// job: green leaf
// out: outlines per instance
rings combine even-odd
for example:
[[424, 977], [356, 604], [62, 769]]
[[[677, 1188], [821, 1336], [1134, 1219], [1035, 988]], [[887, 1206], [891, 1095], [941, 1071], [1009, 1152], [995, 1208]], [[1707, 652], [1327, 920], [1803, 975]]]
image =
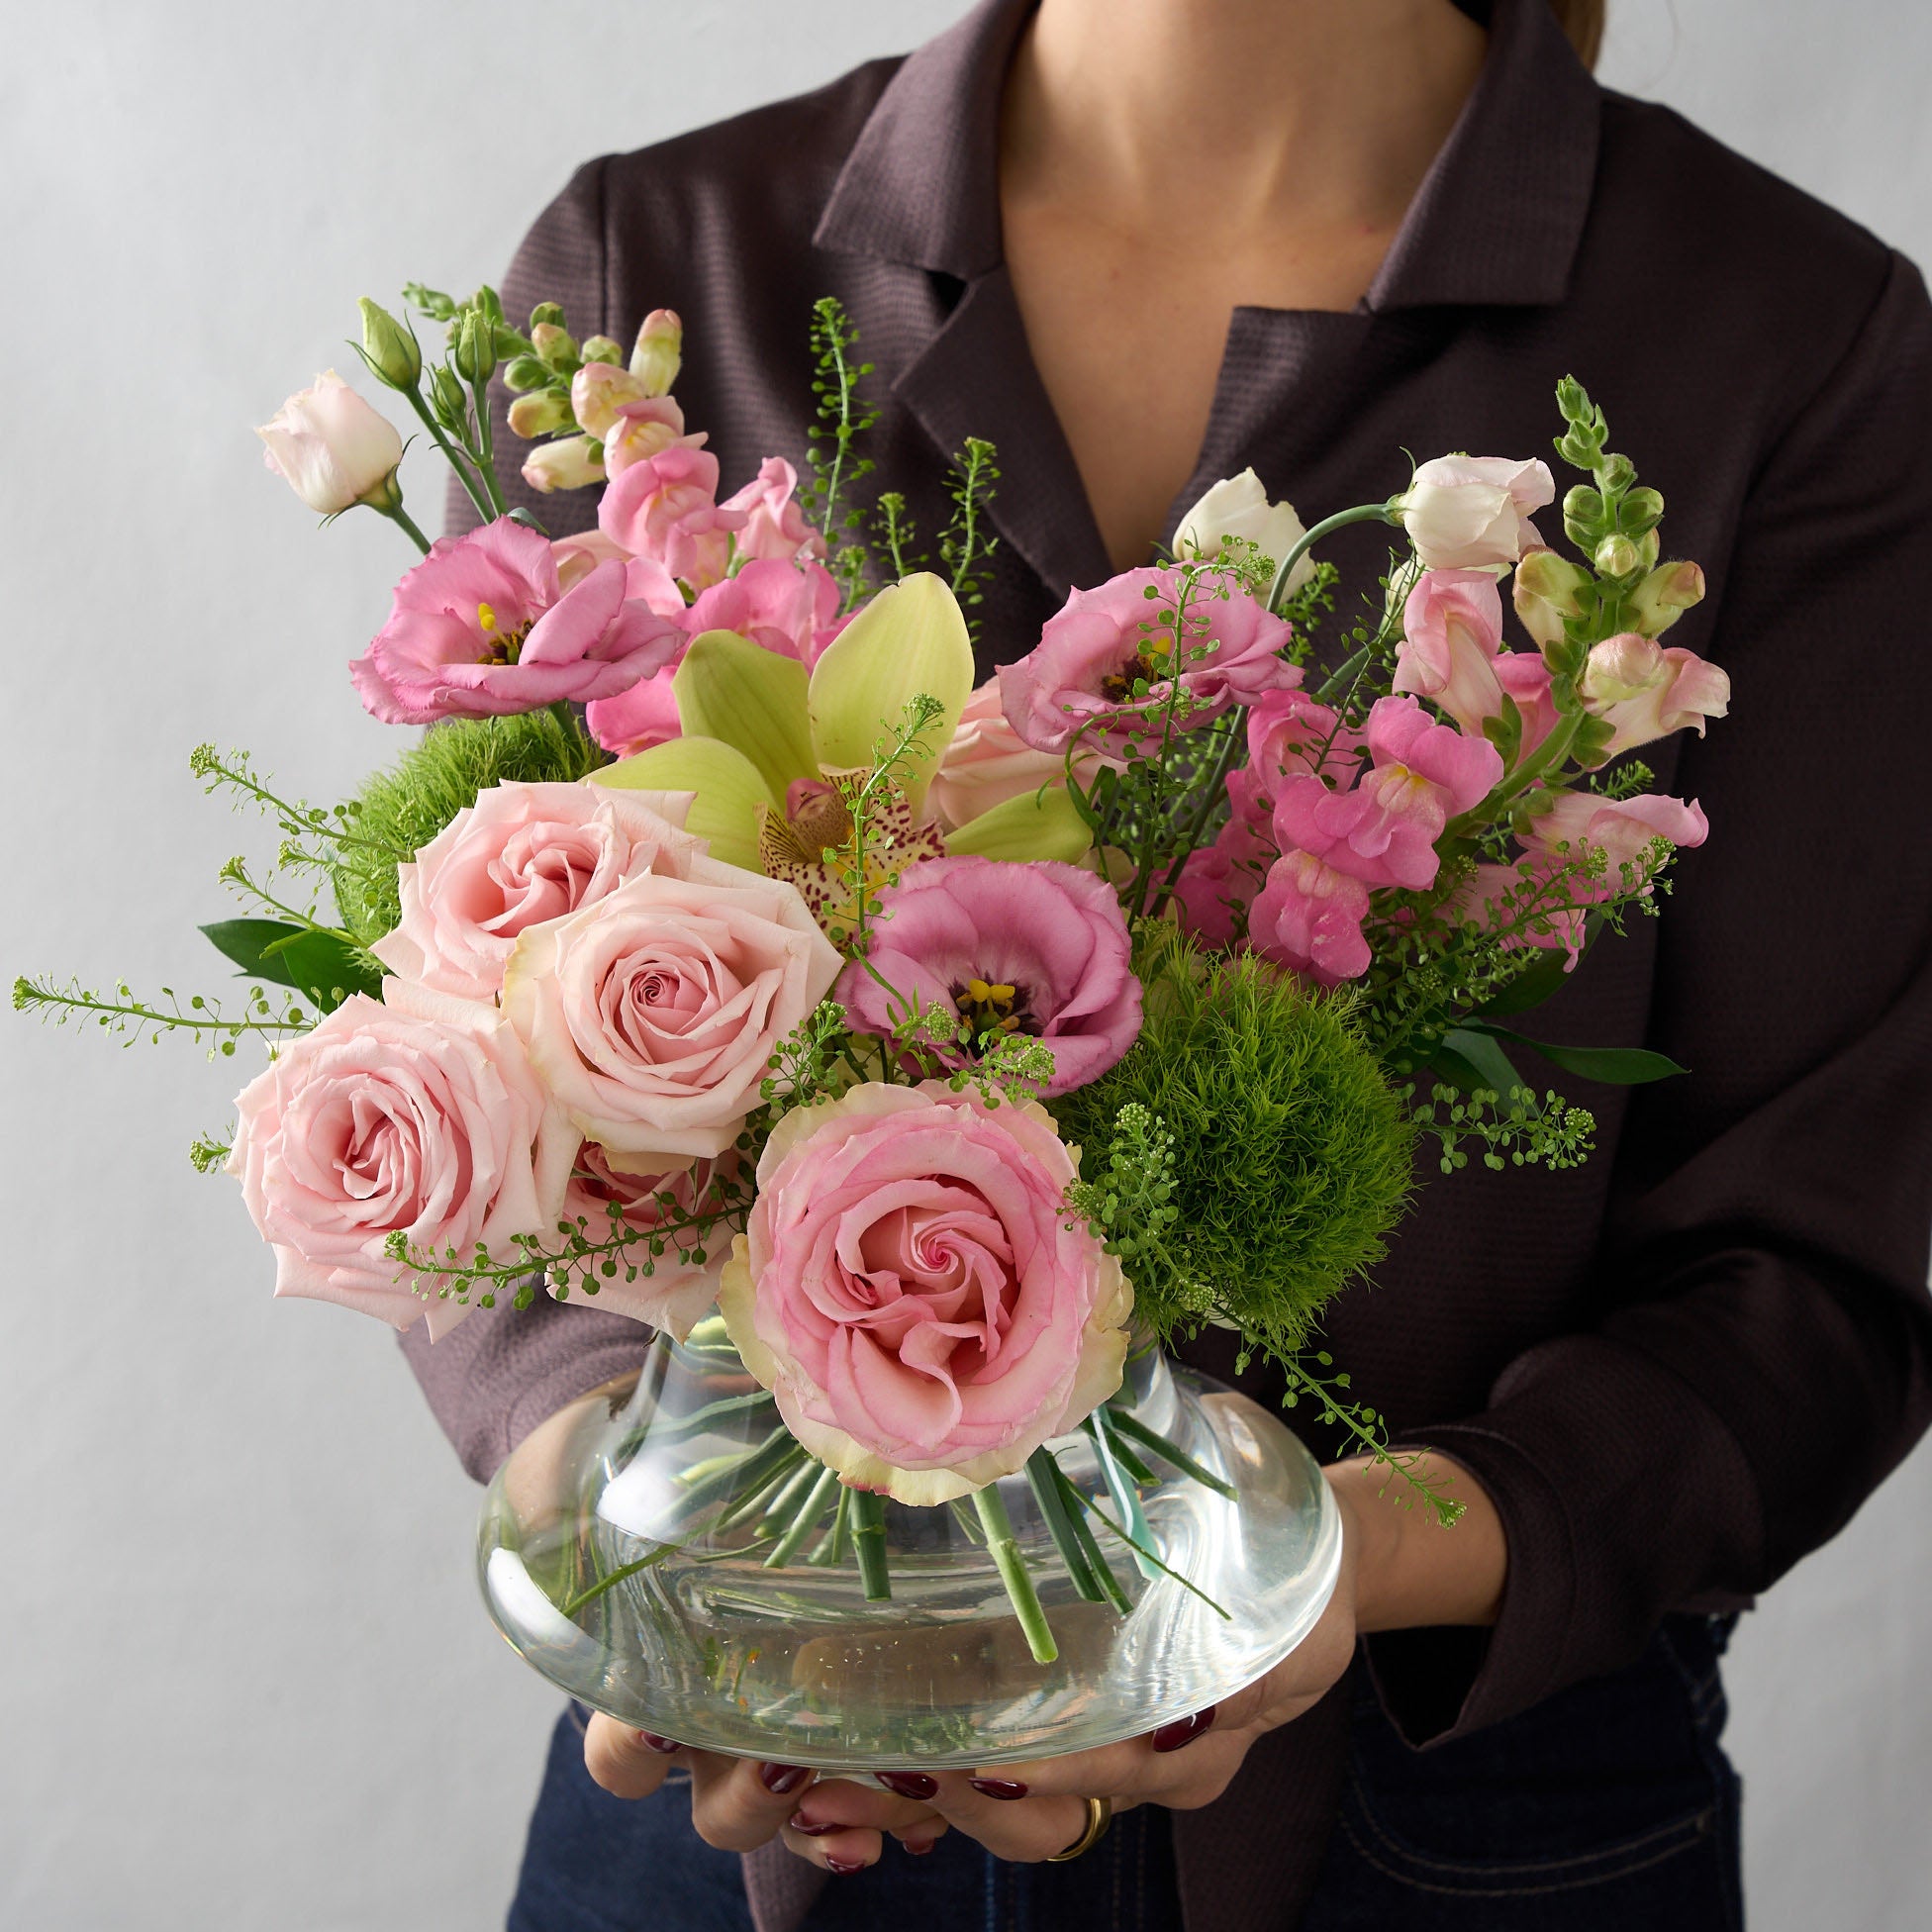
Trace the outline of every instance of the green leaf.
[[[1515, 1014], [1527, 1011], [1552, 997], [1574, 975], [1567, 969], [1569, 956], [1562, 948], [1553, 948], [1511, 981], [1479, 1011], [1478, 1019]], [[1591, 913], [1586, 919], [1584, 940], [1578, 963], [1588, 955], [1603, 923], [1601, 913]]]
[[1529, 1048], [1563, 1071], [1606, 1085], [1643, 1084], [1686, 1073], [1690, 1070], [1659, 1052], [1642, 1048], [1566, 1046], [1534, 1039], [1504, 1028], [1485, 1026], [1485, 1031]]
[[1480, 1089], [1492, 1090], [1506, 1104], [1513, 1090], [1528, 1088], [1497, 1040], [1486, 1032], [1465, 1027], [1449, 1029], [1430, 1057], [1430, 1063], [1454, 1085], [1469, 1091]]
[[358, 949], [333, 933], [282, 921], [265, 919], [234, 919], [200, 926], [211, 942], [248, 977], [290, 987], [309, 995], [325, 1013], [339, 1004], [336, 992], [379, 997], [381, 976]]

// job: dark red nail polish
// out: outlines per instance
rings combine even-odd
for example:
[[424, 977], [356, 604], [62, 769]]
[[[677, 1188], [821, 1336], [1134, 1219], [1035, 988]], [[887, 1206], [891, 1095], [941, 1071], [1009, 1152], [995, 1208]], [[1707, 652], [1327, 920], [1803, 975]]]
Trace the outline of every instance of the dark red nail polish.
[[824, 1835], [843, 1828], [835, 1823], [821, 1822], [813, 1819], [801, 1810], [788, 1820], [790, 1828], [801, 1835], [812, 1836]]
[[969, 1781], [972, 1788], [989, 1797], [1005, 1800], [1015, 1800], [1027, 1796], [1028, 1787], [1022, 1783], [1011, 1780], [992, 1778], [974, 1778]]
[[638, 1739], [645, 1747], [654, 1752], [666, 1755], [673, 1754], [681, 1748], [677, 1742], [662, 1736], [640, 1729], [636, 1734]]
[[850, 1876], [864, 1871], [867, 1867], [864, 1861], [848, 1860], [826, 1855], [823, 1862], [826, 1870], [837, 1876]]
[[905, 1843], [903, 1848], [909, 1856], [921, 1857], [929, 1854], [935, 1849], [936, 1839]]
[[759, 1766], [759, 1779], [774, 1795], [787, 1795], [800, 1788], [812, 1775], [808, 1768], [765, 1762]]
[[1210, 1728], [1215, 1721], [1217, 1706], [1211, 1704], [1198, 1712], [1158, 1728], [1151, 1736], [1152, 1748], [1157, 1752], [1171, 1752], [1185, 1747]]
[[935, 1780], [928, 1775], [910, 1772], [881, 1772], [874, 1774], [880, 1784], [902, 1797], [918, 1801], [927, 1800], [935, 1795], [938, 1787]]

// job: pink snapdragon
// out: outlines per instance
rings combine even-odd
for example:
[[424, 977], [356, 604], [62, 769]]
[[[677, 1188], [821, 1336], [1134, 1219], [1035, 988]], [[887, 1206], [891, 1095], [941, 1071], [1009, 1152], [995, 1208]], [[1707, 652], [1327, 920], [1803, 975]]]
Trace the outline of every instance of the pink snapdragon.
[[725, 510], [743, 513], [747, 520], [738, 538], [739, 555], [788, 563], [806, 559], [821, 559], [825, 551], [824, 537], [808, 524], [795, 498], [798, 478], [794, 466], [781, 457], [767, 457], [755, 478], [726, 501]]
[[1484, 723], [1500, 712], [1502, 692], [1495, 668], [1502, 633], [1501, 595], [1494, 576], [1482, 571], [1441, 569], [1423, 572], [1408, 595], [1403, 610], [1403, 631], [1391, 688], [1394, 694], [1412, 693], [1429, 700], [1466, 733], [1481, 735]]
[[632, 555], [660, 561], [673, 576], [700, 591], [725, 577], [733, 533], [746, 526], [747, 514], [718, 505], [719, 459], [707, 451], [676, 444], [630, 466], [609, 483], [599, 503], [599, 528]]
[[1078, 1162], [1038, 1104], [988, 1106], [932, 1081], [918, 1088], [869, 1084], [783, 1116], [757, 1165], [757, 1201], [721, 1281], [720, 1309], [748, 1370], [774, 1396], [787, 1428], [852, 1487], [884, 1492], [913, 1505], [942, 1502], [1019, 1469], [1044, 1441], [1075, 1426], [1119, 1386], [1132, 1297], [1117, 1263], [1063, 1202]]
[[1308, 852], [1369, 886], [1423, 890], [1433, 882], [1440, 862], [1434, 846], [1449, 818], [1475, 807], [1502, 777], [1503, 763], [1495, 745], [1433, 722], [1413, 699], [1393, 696], [1379, 700], [1370, 712], [1365, 738], [1374, 766], [1350, 789], [1332, 792], [1318, 777], [1293, 777], [1283, 785], [1274, 810], [1274, 829], [1281, 849]]
[[1654, 639], [1630, 631], [1593, 646], [1580, 684], [1587, 709], [1613, 726], [1613, 735], [1598, 757], [1604, 763], [1622, 752], [1690, 726], [1702, 736], [1706, 719], [1726, 717], [1730, 695], [1729, 675], [1686, 648], [1660, 646]]
[[628, 402], [617, 408], [603, 438], [605, 470], [616, 478], [636, 465], [656, 457], [673, 448], [702, 449], [709, 439], [705, 432], [686, 434], [682, 409], [668, 395]]
[[558, 701], [582, 702], [615, 695], [668, 663], [683, 635], [677, 626], [628, 594], [625, 566], [611, 559], [596, 563], [566, 592], [551, 545], [542, 535], [505, 518], [458, 537], [441, 539], [396, 587], [390, 620], [349, 672], [366, 710], [385, 723], [426, 724], [447, 717], [500, 715], [528, 711]]
[[[1172, 630], [1154, 628], [1156, 610], [1174, 611], [1186, 574], [1178, 568], [1146, 568], [1124, 571], [1096, 590], [1075, 590], [1060, 613], [1049, 620], [1034, 650], [999, 672], [1003, 706], [1016, 734], [1035, 749], [1062, 752], [1084, 724], [1083, 745], [1113, 753], [1130, 738], [1145, 740], [1160, 730], [1158, 714], [1169, 698], [1174, 677]], [[1258, 600], [1231, 586], [1227, 598], [1198, 590], [1188, 605], [1177, 680], [1188, 702], [1176, 711], [1180, 728], [1198, 728], [1229, 709], [1300, 684], [1301, 672], [1279, 654], [1292, 636], [1291, 626], [1264, 610]], [[1144, 679], [1147, 696], [1134, 697], [1133, 686]]]
[[1322, 986], [1332, 986], [1360, 976], [1371, 964], [1371, 951], [1362, 930], [1369, 909], [1368, 888], [1358, 879], [1337, 869], [1312, 852], [1286, 851], [1271, 868], [1249, 914], [1249, 942], [1259, 954]]
[[834, 993], [856, 1030], [886, 1036], [917, 1009], [955, 1014], [973, 1036], [969, 1044], [922, 1047], [938, 1065], [952, 1069], [974, 1063], [983, 1034], [1020, 1033], [1038, 1038], [1053, 1056], [1054, 1074], [1041, 1091], [1050, 1098], [1088, 1084], [1116, 1063], [1139, 1034], [1142, 990], [1128, 963], [1132, 944], [1117, 897], [1109, 882], [1075, 865], [1043, 861], [1016, 863], [961, 856], [920, 860], [880, 895], [880, 914], [866, 961], [848, 965]]

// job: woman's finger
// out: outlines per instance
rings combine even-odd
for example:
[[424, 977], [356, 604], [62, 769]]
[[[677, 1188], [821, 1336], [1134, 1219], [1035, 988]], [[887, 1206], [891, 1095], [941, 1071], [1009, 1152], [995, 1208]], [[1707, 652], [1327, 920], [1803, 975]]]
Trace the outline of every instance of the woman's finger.
[[1014, 1863], [1036, 1863], [1052, 1858], [1080, 1838], [1089, 1818], [1085, 1794], [1031, 1796], [1015, 1788], [1010, 1792], [996, 1780], [975, 1780], [962, 1773], [938, 1774], [934, 1805], [948, 1823], [969, 1835], [997, 1857]]
[[755, 1849], [777, 1836], [813, 1785], [816, 1774], [809, 1769], [771, 1761], [758, 1761], [698, 1755], [693, 1762], [692, 1821], [702, 1840], [716, 1848], [742, 1852]]
[[594, 1782], [613, 1795], [630, 1800], [648, 1796], [660, 1787], [680, 1748], [674, 1741], [621, 1723], [602, 1712], [593, 1713], [586, 1728], [584, 1746], [585, 1768]]

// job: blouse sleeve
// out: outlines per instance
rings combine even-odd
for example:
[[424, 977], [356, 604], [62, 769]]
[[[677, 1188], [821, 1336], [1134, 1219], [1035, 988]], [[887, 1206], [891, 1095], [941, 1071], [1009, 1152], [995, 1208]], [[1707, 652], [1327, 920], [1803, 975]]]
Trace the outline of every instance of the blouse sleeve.
[[1926, 1289], [1932, 1176], [1932, 846], [1923, 788], [1932, 686], [1921, 600], [1932, 585], [1932, 312], [1917, 271], [1898, 257], [1854, 345], [1763, 459], [1745, 506], [1710, 656], [1735, 674], [1732, 718], [1685, 747], [1673, 790], [1702, 799], [1713, 824], [1709, 846], [1685, 855], [1661, 927], [1649, 1040], [1693, 1073], [1638, 1092], [1622, 1138], [1599, 1261], [1602, 1325], [1537, 1345], [1506, 1366], [1481, 1414], [1409, 1434], [1463, 1462], [1494, 1497], [1507, 1533], [1510, 1562], [1500, 1617], [1457, 1706], [1441, 1694], [1450, 1642], [1403, 1634], [1368, 1646], [1387, 1703], [1413, 1742], [1437, 1741], [1498, 1719], [1634, 1657], [1666, 1612], [1744, 1600], [1837, 1532], [1928, 1425], [1932, 1327]]

